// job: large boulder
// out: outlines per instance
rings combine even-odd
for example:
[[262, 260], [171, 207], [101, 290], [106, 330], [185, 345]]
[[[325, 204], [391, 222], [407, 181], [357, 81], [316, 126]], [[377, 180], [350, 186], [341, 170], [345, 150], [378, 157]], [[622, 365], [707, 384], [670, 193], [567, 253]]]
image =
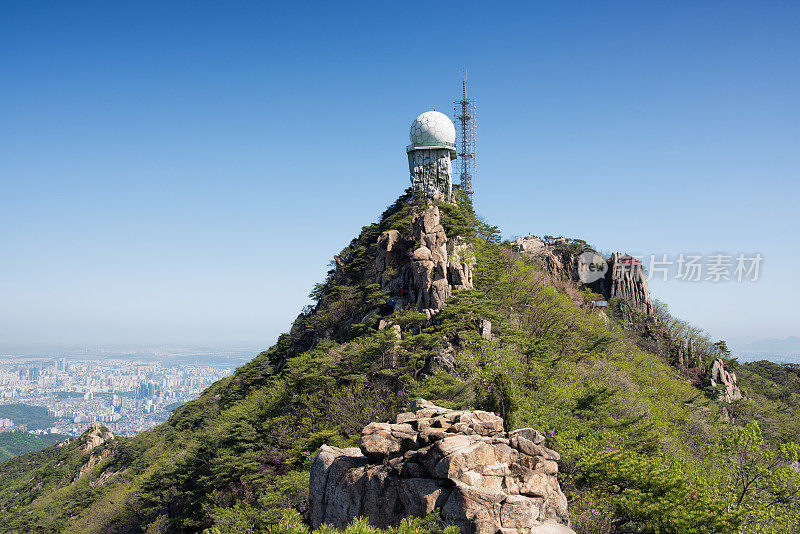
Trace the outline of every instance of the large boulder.
[[480, 410], [466, 411], [442, 408], [422, 399], [412, 402], [411, 411], [399, 414], [395, 423], [371, 423], [364, 428], [358, 448], [341, 449], [322, 445], [311, 469], [310, 496], [310, 518], [313, 529], [325, 523], [341, 529], [357, 516], [365, 516], [377, 527], [397, 526], [404, 517], [425, 515], [439, 508], [443, 520], [459, 526], [463, 534], [548, 534], [571, 534], [566, 500], [557, 480], [559, 454], [546, 447], [543, 435], [534, 429], [521, 429], [506, 433], [500, 416]]

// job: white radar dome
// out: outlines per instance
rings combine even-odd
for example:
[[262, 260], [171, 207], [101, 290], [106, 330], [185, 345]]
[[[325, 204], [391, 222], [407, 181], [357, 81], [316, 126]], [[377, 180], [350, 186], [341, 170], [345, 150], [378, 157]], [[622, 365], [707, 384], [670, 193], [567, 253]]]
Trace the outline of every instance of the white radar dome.
[[454, 146], [456, 138], [456, 131], [453, 123], [445, 114], [435, 111], [428, 111], [418, 116], [411, 125], [410, 134], [410, 141], [413, 146]]

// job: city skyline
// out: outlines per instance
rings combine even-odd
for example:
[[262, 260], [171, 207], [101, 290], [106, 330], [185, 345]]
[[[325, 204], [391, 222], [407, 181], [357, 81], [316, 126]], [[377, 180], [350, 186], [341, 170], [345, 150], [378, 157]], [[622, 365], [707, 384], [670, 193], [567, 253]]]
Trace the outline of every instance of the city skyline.
[[37, 424], [32, 424], [25, 416], [0, 418], [0, 426], [3, 432], [26, 431], [37, 434], [81, 435], [89, 424], [99, 420], [115, 434], [131, 436], [149, 429], [166, 420], [174, 408], [193, 399], [214, 382], [229, 375], [233, 370], [231, 366], [176, 364], [119, 358], [95, 359], [90, 360], [59, 358], [11, 358], [0, 356], [0, 413], [7, 406], [39, 407], [47, 410], [47, 425], [39, 416]]

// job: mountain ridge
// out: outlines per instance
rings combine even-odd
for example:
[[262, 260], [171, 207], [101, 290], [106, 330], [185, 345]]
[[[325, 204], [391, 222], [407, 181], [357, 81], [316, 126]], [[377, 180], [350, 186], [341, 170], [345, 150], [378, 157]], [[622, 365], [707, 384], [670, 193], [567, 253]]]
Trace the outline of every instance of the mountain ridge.
[[[559, 290], [537, 262], [520, 254], [474, 213], [468, 196], [460, 195], [455, 204], [414, 199], [408, 191], [334, 257], [328, 276], [311, 293], [316, 304], [305, 309], [273, 346], [207, 389], [199, 398], [176, 409], [167, 423], [133, 438], [114, 437], [88, 452], [75, 445], [30, 453], [0, 464], [0, 531], [55, 532], [262, 532], [278, 527], [285, 508], [308, 513], [308, 476], [313, 455], [322, 443], [337, 447], [355, 444], [367, 423], [393, 420], [413, 398], [424, 397], [450, 409], [480, 409], [500, 414], [509, 429], [523, 425], [541, 429], [561, 456], [561, 482], [570, 500], [570, 512], [576, 532], [611, 532], [611, 528], [634, 528], [641, 532], [747, 532], [764, 513], [781, 518], [774, 533], [799, 520], [790, 495], [766, 508], [748, 486], [740, 496], [728, 467], [743, 432], [749, 432], [777, 462], [772, 469], [793, 484], [788, 440], [799, 432], [780, 410], [797, 399], [791, 376], [770, 367], [752, 376], [730, 359], [725, 345], [672, 317], [656, 301], [651, 314], [615, 296], [605, 311], [591, 308], [598, 295], [567, 280]], [[749, 386], [744, 398], [728, 403], [712, 383], [712, 365], [719, 360]], [[389, 241], [406, 243], [392, 259]], [[473, 273], [464, 266], [471, 253], [475, 259]], [[756, 400], [772, 411], [762, 413]], [[101, 458], [75, 478], [94, 458]]]

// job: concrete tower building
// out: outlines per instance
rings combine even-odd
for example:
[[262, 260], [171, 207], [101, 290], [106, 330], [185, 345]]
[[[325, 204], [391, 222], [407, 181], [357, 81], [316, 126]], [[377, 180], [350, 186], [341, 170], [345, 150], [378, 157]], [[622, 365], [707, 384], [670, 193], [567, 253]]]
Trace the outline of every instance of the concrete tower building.
[[456, 158], [456, 131], [453, 122], [445, 115], [436, 111], [427, 111], [417, 117], [411, 125], [410, 136], [410, 144], [407, 150], [412, 186], [415, 195], [420, 193], [447, 201], [451, 201], [452, 195], [452, 160]]

